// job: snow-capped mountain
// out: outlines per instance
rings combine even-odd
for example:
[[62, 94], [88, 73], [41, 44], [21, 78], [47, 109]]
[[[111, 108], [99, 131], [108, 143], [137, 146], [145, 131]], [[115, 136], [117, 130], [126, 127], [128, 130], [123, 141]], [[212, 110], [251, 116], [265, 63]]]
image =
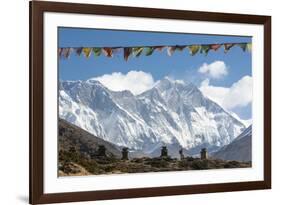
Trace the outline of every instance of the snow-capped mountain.
[[61, 81], [59, 89], [59, 113], [60, 117], [103, 139], [121, 146], [126, 146], [132, 149], [139, 150], [147, 154], [155, 152], [161, 145], [172, 145], [176, 147], [182, 147], [188, 150], [197, 150], [197, 148], [204, 146], [210, 150], [218, 148], [228, 144], [245, 129], [244, 125], [217, 104], [204, 96], [198, 88], [191, 83], [184, 83], [180, 81], [175, 81], [168, 78], [164, 78], [156, 84], [153, 88], [138, 95], [134, 95], [129, 91], [122, 91], [118, 92], [109, 90], [99, 82], [92, 79], [85, 81]]
[[215, 158], [219, 158], [224, 160], [228, 160], [247, 161], [251, 161], [252, 157], [252, 125], [246, 129], [236, 138], [230, 144], [223, 147], [212, 155]]

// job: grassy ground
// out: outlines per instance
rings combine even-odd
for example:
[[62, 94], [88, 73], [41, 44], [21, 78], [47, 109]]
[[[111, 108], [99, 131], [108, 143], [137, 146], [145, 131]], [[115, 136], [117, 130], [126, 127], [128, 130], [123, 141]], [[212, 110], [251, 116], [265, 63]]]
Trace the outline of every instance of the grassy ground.
[[80, 154], [74, 149], [67, 150], [69, 151], [60, 150], [59, 155], [59, 176], [66, 176], [89, 175], [109, 174], [126, 173], [135, 173], [154, 172], [173, 171], [196, 170], [216, 169], [231, 168], [242, 168], [251, 167], [251, 162], [226, 161], [215, 159], [210, 159], [202, 160], [198, 158], [188, 157], [182, 160], [174, 159], [169, 157], [163, 158], [150, 158], [146, 157], [140, 158], [136, 158], [128, 160], [124, 160], [118, 159], [112, 155], [109, 157], [94, 157], [84, 156]]

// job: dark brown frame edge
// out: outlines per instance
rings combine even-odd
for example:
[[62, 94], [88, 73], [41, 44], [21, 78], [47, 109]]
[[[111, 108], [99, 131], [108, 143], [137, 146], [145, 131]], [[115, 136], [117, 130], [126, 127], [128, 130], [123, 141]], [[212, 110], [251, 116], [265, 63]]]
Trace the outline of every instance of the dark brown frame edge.
[[[128, 7], [110, 6], [86, 4], [69, 3], [47, 2], [33, 1], [28, 3], [30, 4], [30, 105], [30, 179], [30, 204], [37, 204], [84, 201], [129, 198], [192, 194], [218, 192], [269, 189], [271, 188], [271, 16], [265, 16], [238, 14], [191, 11]], [[43, 108], [43, 15], [44, 12], [54, 12], [71, 13], [92, 14], [151, 18], [174, 19], [236, 23], [257, 24], [264, 25], [264, 180], [260, 181], [229, 183], [194, 185], [144, 188], [98, 191], [76, 192], [66, 193], [44, 194], [43, 189]]]

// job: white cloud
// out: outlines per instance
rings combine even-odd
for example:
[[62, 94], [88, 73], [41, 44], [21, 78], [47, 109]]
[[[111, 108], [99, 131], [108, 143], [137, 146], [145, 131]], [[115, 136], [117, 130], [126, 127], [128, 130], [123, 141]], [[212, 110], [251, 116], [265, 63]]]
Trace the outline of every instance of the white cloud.
[[132, 92], [132, 93], [136, 95], [141, 93], [151, 88], [155, 85], [155, 81], [150, 73], [146, 73], [142, 71], [137, 71], [131, 70], [133, 71], [129, 71], [126, 75], [120, 72], [115, 72], [111, 74], [105, 74], [105, 75], [94, 78], [93, 79], [98, 81], [108, 88], [109, 89], [115, 91], [119, 91], [128, 90]]
[[209, 79], [205, 79], [205, 80], [201, 82], [200, 89], [203, 93], [204, 95], [213, 100], [219, 104], [224, 108], [228, 110], [238, 107], [244, 107], [248, 105], [248, 104], [252, 102], [252, 77], [248, 76], [244, 76], [238, 81], [234, 83], [229, 87], [222, 87], [214, 86], [210, 85]]
[[223, 61], [214, 61], [214, 62], [209, 64], [205, 63], [198, 69], [199, 74], [200, 73], [205, 74], [211, 78], [219, 79], [220, 78], [227, 75], [228, 73], [228, 68]]

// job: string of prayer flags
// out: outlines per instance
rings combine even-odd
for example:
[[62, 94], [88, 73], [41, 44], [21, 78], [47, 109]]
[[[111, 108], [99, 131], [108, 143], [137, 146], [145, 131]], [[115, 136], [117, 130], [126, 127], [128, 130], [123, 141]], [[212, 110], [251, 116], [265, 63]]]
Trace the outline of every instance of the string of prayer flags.
[[88, 58], [89, 58], [91, 54], [92, 50], [92, 48], [86, 47], [82, 49], [82, 51], [87, 59]]
[[175, 45], [163, 46], [165, 45], [157, 46], [149, 46], [127, 47], [73, 47], [75, 48], [70, 47], [58, 48], [58, 54], [60, 58], [64, 59], [68, 59], [73, 51], [77, 56], [81, 56], [82, 52], [86, 58], [89, 58], [92, 54], [98, 58], [103, 52], [104, 56], [112, 58], [114, 55], [122, 52], [123, 49], [124, 60], [127, 61], [131, 55], [135, 57], [139, 57], [140, 55], [151, 56], [155, 50], [161, 52], [166, 48], [168, 56], [172, 56], [175, 51], [182, 51], [186, 48], [188, 48], [190, 55], [193, 56], [199, 53], [207, 55], [211, 51], [217, 52], [222, 46], [224, 49], [224, 53], [227, 53], [232, 47], [236, 46], [240, 47], [245, 53], [245, 51], [252, 52], [252, 43], [241, 42], [243, 43], [233, 43], [211, 44], [205, 44], [201, 45], [197, 44], [191, 45]]
[[190, 45], [188, 46], [187, 46], [191, 55], [193, 56], [200, 50], [201, 46], [199, 45]]

